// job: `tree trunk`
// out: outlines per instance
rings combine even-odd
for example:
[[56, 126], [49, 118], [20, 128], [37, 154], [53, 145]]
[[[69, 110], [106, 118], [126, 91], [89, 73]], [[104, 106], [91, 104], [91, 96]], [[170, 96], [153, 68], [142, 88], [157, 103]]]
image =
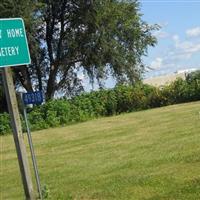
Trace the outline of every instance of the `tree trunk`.
[[52, 65], [51, 68], [49, 77], [47, 85], [46, 95], [46, 99], [47, 101], [53, 98], [55, 93], [56, 76], [57, 74], [58, 66], [56, 66]]
[[19, 68], [15, 68], [14, 71], [17, 77], [22, 85], [28, 92], [33, 91], [33, 89], [31, 81], [30, 74], [29, 74], [27, 66], [23, 66], [22, 68], [22, 66]]
[[40, 67], [37, 65], [36, 66], [36, 72], [38, 81], [39, 89], [41, 92], [43, 90], [42, 81], [42, 75]]

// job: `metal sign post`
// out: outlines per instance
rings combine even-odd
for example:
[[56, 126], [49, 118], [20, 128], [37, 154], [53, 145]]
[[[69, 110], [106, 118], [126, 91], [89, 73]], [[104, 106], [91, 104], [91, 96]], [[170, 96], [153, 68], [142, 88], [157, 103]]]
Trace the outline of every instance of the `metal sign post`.
[[33, 200], [35, 199], [34, 195], [33, 186], [31, 179], [31, 175], [29, 166], [28, 161], [25, 144], [24, 143], [22, 131], [21, 127], [21, 123], [19, 114], [17, 101], [13, 82], [12, 73], [11, 69], [9, 68], [3, 68], [3, 82], [5, 90], [8, 107], [11, 119], [13, 134], [16, 150], [18, 158], [19, 165], [25, 194], [27, 200]]
[[[32, 160], [34, 170], [37, 186], [38, 191], [40, 199], [42, 200], [42, 193], [40, 181], [39, 174], [38, 170], [37, 163], [35, 155], [34, 148], [33, 144], [32, 139], [30, 128], [28, 122], [27, 112], [26, 105], [24, 104], [28, 104], [28, 101], [26, 101], [27, 94], [29, 94], [29, 96], [36, 97], [34, 96], [38, 97], [40, 95], [33, 95], [36, 94], [41, 94], [39, 93], [43, 94], [40, 92], [34, 92], [30, 93], [26, 93], [22, 94], [21, 92], [21, 97], [23, 109], [23, 112], [26, 126], [28, 138], [29, 144]], [[39, 98], [39, 102], [36, 103], [42, 103], [43, 98]], [[32, 98], [31, 98], [32, 100], [34, 99]]]

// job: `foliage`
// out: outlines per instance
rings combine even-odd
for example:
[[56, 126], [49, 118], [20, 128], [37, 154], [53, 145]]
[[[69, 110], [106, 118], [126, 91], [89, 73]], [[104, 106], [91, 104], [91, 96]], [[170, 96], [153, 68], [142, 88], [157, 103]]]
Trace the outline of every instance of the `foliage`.
[[69, 123], [71, 119], [70, 118], [71, 113], [70, 106], [69, 102], [64, 100], [53, 100], [55, 101], [50, 101], [45, 104], [45, 105], [41, 107], [41, 112], [43, 113], [44, 119], [47, 124], [49, 124], [50, 127], [57, 126], [61, 124], [63, 125]]
[[162, 91], [161, 89], [161, 94], [167, 99], [167, 103], [165, 104], [172, 104], [186, 102], [195, 101], [200, 99], [200, 82], [199, 84], [200, 78], [200, 71], [196, 71], [196, 72], [191, 73], [186, 76], [186, 80], [180, 79], [180, 78], [175, 81], [169, 85], [164, 87]]
[[47, 185], [43, 185], [42, 188], [42, 198], [45, 199], [49, 199], [51, 197], [50, 192], [50, 190], [48, 186]]
[[199, 100], [200, 88], [200, 70], [190, 73], [186, 76], [186, 80], [189, 86], [189, 87], [190, 92], [191, 90], [190, 95], [192, 98], [192, 100]]
[[29, 122], [30, 122], [30, 126], [31, 130], [37, 130], [44, 129], [49, 127], [49, 124], [48, 126], [44, 119], [44, 113], [41, 113], [43, 112], [39, 109], [41, 108], [34, 108], [36, 109], [32, 110], [31, 115], [28, 116]]
[[[36, 10], [36, 6], [35, 1], [31, 0], [1, 0], [0, 3], [0, 18], [23, 18], [26, 28], [26, 33], [28, 38], [29, 44], [30, 53], [33, 61], [35, 57], [36, 56], [41, 53], [39, 48], [38, 47], [37, 39], [35, 33], [36, 35], [36, 27], [35, 27], [38, 22], [34, 16], [34, 11]], [[31, 68], [28, 69], [27, 66], [22, 66], [18, 67], [13, 67], [15, 82], [17, 86], [21, 86], [21, 85], [28, 91], [32, 91], [33, 87], [31, 82], [32, 76], [34, 76], [35, 75], [31, 73], [33, 72], [28, 70]], [[38, 62], [40, 62], [39, 58], [38, 57]]]
[[139, 11], [139, 4], [135, 1], [130, 2], [126, 1], [106, 1], [102, 0], [98, 1], [75, 1], [77, 2], [61, 0], [57, 1], [44, 2], [44, 9], [40, 11], [43, 19], [42, 23], [47, 25], [41, 28], [38, 38], [40, 42], [46, 43], [45, 47], [46, 57], [49, 61], [44, 70], [49, 73], [49, 78], [47, 82], [47, 99], [53, 98], [55, 91], [61, 90], [64, 93], [72, 91], [81, 91], [81, 83], [77, 76], [77, 70], [84, 70], [92, 80], [96, 77], [101, 85], [101, 80], [107, 78], [108, 71], [120, 82], [128, 81], [133, 82], [139, 79], [143, 68], [141, 57], [146, 54], [148, 46], [154, 46], [157, 40], [151, 35], [151, 31], [157, 29], [157, 26], [150, 26], [141, 19]]
[[[31, 130], [36, 130], [43, 129], [51, 127], [63, 126], [69, 124], [85, 121], [103, 116], [110, 116], [126, 112], [136, 111], [151, 108], [180, 103], [193, 101], [200, 100], [200, 95], [199, 72], [194, 73], [190, 74], [186, 77], [186, 80], [178, 79], [170, 84], [162, 88], [158, 88], [148, 85], [142, 83], [138, 83], [133, 86], [127, 85], [119, 85], [112, 89], [102, 89], [98, 91], [94, 91], [90, 93], [84, 93], [70, 99], [65, 98], [56, 100], [51, 100], [47, 102], [43, 105], [34, 107], [33, 109], [29, 109], [29, 113], [28, 116], [31, 128]], [[8, 123], [9, 122], [7, 114], [3, 114], [0, 119], [1, 123], [0, 134], [4, 134], [10, 131]]]
[[11, 133], [10, 121], [9, 114], [5, 113], [0, 113], [0, 135], [4, 135], [10, 133]]
[[90, 77], [92, 83], [96, 78], [101, 86], [108, 73], [119, 83], [127, 82], [132, 84], [139, 80], [144, 68], [143, 63], [141, 58], [147, 54], [148, 47], [156, 45], [156, 39], [152, 34], [153, 30], [158, 29], [158, 25], [150, 25], [143, 21], [140, 12], [140, 4], [136, 1], [100, 0], [96, 1], [90, 0], [79, 1], [67, 0], [68, 1], [60, 0], [55, 1], [53, 0], [46, 1], [42, 0], [35, 1], [29, 0], [2, 0], [0, 3], [0, 17], [22, 17], [25, 21], [29, 44], [30, 46], [32, 63], [30, 68], [25, 67], [15, 68], [15, 74], [17, 79], [27, 91], [31, 91], [36, 88], [44, 91], [48, 100], [53, 98], [56, 92], [72, 96], [78, 94], [83, 90], [82, 83], [77, 74], [82, 71]]

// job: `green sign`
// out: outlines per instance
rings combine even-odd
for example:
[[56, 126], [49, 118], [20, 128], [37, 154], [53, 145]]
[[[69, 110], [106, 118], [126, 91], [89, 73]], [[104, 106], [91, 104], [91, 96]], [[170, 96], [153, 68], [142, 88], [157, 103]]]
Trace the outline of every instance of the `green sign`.
[[0, 67], [6, 67], [31, 64], [30, 63], [30, 57], [28, 45], [26, 35], [24, 24], [23, 20], [20, 18], [13, 18], [15, 19], [9, 18], [11, 19], [0, 19]]

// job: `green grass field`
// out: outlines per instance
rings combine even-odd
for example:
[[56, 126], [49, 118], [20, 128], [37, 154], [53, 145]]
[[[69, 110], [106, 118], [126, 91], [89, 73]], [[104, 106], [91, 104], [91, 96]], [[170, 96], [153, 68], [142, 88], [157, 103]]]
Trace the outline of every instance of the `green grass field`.
[[[200, 101], [195, 103], [183, 104], [138, 112], [94, 120], [87, 122], [60, 128], [45, 130], [33, 133], [33, 139], [38, 162], [42, 185], [47, 185], [49, 189], [52, 200], [65, 200], [69, 199], [78, 200], [132, 200], [200, 200], [200, 194]], [[21, 180], [12, 136], [0, 137], [1, 143], [0, 153], [1, 159], [0, 190], [1, 196], [1, 200], [7, 200], [24, 199]]]

